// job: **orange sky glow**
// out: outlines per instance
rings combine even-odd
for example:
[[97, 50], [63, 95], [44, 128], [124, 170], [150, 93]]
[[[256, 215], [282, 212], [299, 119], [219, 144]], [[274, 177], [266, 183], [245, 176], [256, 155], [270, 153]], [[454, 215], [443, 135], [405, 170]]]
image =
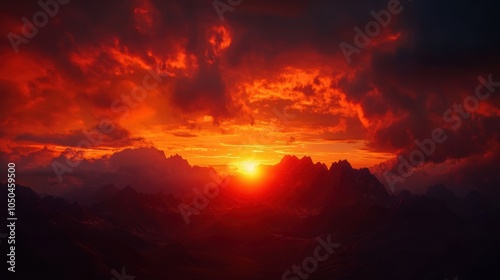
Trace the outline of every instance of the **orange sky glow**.
[[[21, 97], [27, 101], [13, 110], [23, 114], [23, 122], [10, 118], [3, 122], [13, 128], [5, 132], [13, 137], [22, 132], [31, 137], [14, 142], [4, 140], [0, 146], [6, 153], [22, 146], [26, 152], [46, 147], [56, 155], [72, 145], [57, 145], [53, 143], [37, 143], [37, 139], [49, 135], [53, 138], [64, 138], [64, 134], [76, 134], [83, 129], [91, 130], [99, 118], [110, 118], [115, 125], [128, 132], [127, 138], [143, 140], [131, 141], [128, 145], [112, 143], [82, 149], [86, 158], [98, 158], [123, 149], [141, 146], [154, 146], [168, 154], [180, 154], [192, 164], [203, 166], [211, 165], [215, 166], [234, 165], [249, 158], [261, 164], [276, 164], [284, 155], [311, 156], [315, 161], [328, 162], [349, 158], [355, 167], [368, 167], [390, 159], [391, 154], [368, 149], [360, 131], [367, 131], [370, 123], [364, 119], [359, 106], [347, 101], [342, 91], [331, 85], [350, 71], [342, 72], [336, 65], [335, 59], [325, 59], [312, 51], [284, 52], [277, 61], [285, 62], [289, 56], [301, 57], [298, 61], [277, 65], [270, 70], [261, 71], [258, 65], [264, 61], [249, 61], [244, 66], [234, 69], [224, 68], [224, 56], [233, 39], [228, 25], [215, 25], [207, 28], [204, 68], [216, 63], [220, 65], [230, 105], [223, 108], [222, 116], [213, 117], [214, 113], [206, 109], [206, 104], [215, 101], [202, 99], [187, 105], [187, 113], [171, 104], [169, 97], [175, 89], [170, 81], [164, 81], [156, 88], [147, 92], [147, 97], [128, 108], [127, 113], [115, 114], [112, 109], [113, 100], [120, 99], [122, 93], [129, 93], [141, 83], [148, 70], [155, 71], [165, 79], [190, 78], [200, 71], [197, 58], [187, 53], [183, 42], [179, 40], [169, 53], [158, 53], [153, 50], [146, 50], [140, 54], [133, 53], [115, 37], [95, 46], [82, 46], [68, 54], [69, 63], [93, 79], [91, 84], [79, 84], [69, 80], [50, 60], [34, 59], [34, 55], [26, 52], [14, 57], [3, 53], [0, 74], [18, 88]], [[113, 60], [112, 67], [103, 67], [99, 59], [104, 55]], [[52, 115], [50, 122], [38, 117], [37, 114]], [[83, 132], [81, 138], [86, 139]]]

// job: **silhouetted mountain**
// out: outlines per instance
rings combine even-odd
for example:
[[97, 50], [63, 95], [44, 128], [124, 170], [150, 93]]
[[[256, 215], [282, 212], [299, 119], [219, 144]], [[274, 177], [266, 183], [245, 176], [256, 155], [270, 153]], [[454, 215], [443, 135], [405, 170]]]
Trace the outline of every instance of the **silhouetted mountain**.
[[111, 198], [117, 194], [120, 190], [112, 184], [108, 184], [96, 189], [94, 188], [81, 188], [73, 190], [63, 195], [64, 198], [71, 202], [77, 202], [86, 206], [90, 206], [93, 204], [98, 203]]
[[294, 156], [285, 156], [279, 164], [265, 169], [264, 173], [267, 179], [263, 184], [262, 188], [266, 190], [265, 196], [271, 203], [291, 207], [296, 207], [310, 209], [320, 209], [334, 205], [340, 205], [365, 202], [363, 203], [367, 203], [384, 205], [389, 203], [389, 196], [384, 187], [367, 169], [353, 169], [351, 165], [346, 161], [340, 161], [332, 164], [329, 170], [324, 164], [318, 163], [314, 164], [309, 156], [299, 159]]
[[171, 195], [164, 195], [163, 193], [153, 194], [147, 194], [139, 193], [130, 186], [127, 186], [121, 190], [112, 198], [96, 204], [92, 205], [91, 209], [100, 216], [115, 225], [132, 231], [145, 232], [163, 232], [167, 229], [178, 230], [184, 226], [184, 222], [177, 209], [179, 202]]
[[427, 191], [426, 195], [440, 200], [445, 202], [448, 208], [449, 208], [455, 211], [457, 210], [457, 205], [459, 201], [457, 197], [451, 190], [447, 189], [444, 185], [440, 184], [432, 186], [427, 190]]
[[[84, 161], [80, 167], [71, 176], [79, 177], [79, 187], [71, 186], [67, 186], [67, 191], [61, 195], [72, 202], [76, 201], [82, 204], [87, 205], [102, 201], [103, 198], [107, 198], [115, 192], [113, 186], [119, 189], [127, 185], [131, 185], [145, 193], [153, 194], [158, 192], [171, 193], [178, 195], [194, 188], [198, 188], [213, 180], [211, 174], [215, 172], [213, 168], [208, 167], [190, 166], [188, 161], [177, 155], [166, 157], [163, 151], [152, 148], [141, 148], [137, 149], [126, 149], [114, 154], [105, 162], [101, 160], [91, 163]], [[103, 193], [110, 192], [110, 195], [105, 195], [101, 198], [97, 193], [103, 185], [108, 187]]]

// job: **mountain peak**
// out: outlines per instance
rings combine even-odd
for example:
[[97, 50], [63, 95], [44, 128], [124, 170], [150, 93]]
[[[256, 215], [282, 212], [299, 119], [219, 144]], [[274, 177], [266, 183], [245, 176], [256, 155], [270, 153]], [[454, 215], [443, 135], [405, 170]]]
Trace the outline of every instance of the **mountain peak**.
[[176, 155], [172, 155], [168, 157], [168, 159], [172, 159], [185, 160], [183, 157], [178, 154], [174, 154]]
[[173, 155], [172, 155], [167, 158], [167, 162], [168, 162], [174, 167], [186, 168], [190, 168], [191, 167], [188, 161], [181, 156], [177, 154]]
[[311, 157], [307, 156], [305, 156], [301, 158], [300, 161], [300, 162], [310, 164], [308, 163], [313, 164], [314, 164]]
[[104, 193], [117, 192], [115, 191], [119, 189], [117, 189], [114, 184], [105, 184], [107, 185], [102, 185], [101, 187], [97, 189], [96, 193]]
[[346, 160], [340, 160], [337, 162], [333, 162], [329, 170], [332, 171], [346, 171], [353, 170], [353, 169], [350, 163]]
[[137, 194], [137, 191], [134, 189], [129, 185], [126, 186], [126, 187], [121, 190], [118, 194], [118, 195], [125, 196], [129, 195], [133, 195]]
[[279, 164], [288, 164], [286, 165], [296, 163], [300, 161], [295, 155], [285, 155], [282, 159]]
[[449, 200], [456, 200], [457, 198], [454, 192], [447, 188], [442, 184], [438, 184], [432, 186], [427, 189], [426, 195], [431, 197]]

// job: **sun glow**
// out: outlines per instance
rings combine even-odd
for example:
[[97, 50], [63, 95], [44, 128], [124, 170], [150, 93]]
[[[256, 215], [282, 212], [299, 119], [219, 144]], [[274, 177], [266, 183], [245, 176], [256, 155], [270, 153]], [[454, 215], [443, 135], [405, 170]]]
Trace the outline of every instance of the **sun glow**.
[[249, 177], [254, 177], [258, 176], [258, 163], [253, 161], [244, 161], [239, 163], [239, 171], [243, 174]]

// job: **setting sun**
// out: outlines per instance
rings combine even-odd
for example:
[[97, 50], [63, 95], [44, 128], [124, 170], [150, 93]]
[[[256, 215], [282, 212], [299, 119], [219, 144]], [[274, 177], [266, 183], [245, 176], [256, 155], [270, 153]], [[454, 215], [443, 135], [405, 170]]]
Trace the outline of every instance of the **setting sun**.
[[257, 162], [249, 161], [244, 161], [239, 164], [239, 171], [243, 174], [250, 177], [254, 177], [258, 175], [258, 164]]

